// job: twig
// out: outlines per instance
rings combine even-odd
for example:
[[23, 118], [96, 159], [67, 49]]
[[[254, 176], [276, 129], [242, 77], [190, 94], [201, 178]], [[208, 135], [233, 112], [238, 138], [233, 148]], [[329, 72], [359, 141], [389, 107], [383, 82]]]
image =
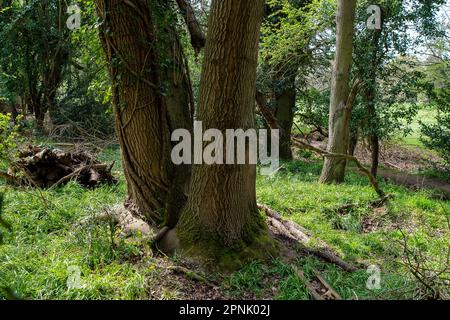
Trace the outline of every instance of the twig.
[[50, 190], [57, 187], [58, 186], [76, 176], [77, 176], [83, 172], [83, 171], [91, 169], [106, 169], [108, 168], [107, 165], [103, 164], [88, 164], [90, 165], [86, 165], [79, 168], [70, 174], [62, 178], [50, 187]]

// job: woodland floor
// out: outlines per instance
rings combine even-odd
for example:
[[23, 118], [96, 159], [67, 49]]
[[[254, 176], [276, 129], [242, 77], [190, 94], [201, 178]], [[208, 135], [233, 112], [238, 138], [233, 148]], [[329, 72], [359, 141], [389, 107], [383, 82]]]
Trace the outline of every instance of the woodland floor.
[[[400, 175], [416, 173], [431, 176], [421, 171], [423, 166], [413, 166], [414, 152], [394, 155], [384, 152], [381, 173], [394, 181], [381, 181], [382, 188], [394, 197], [380, 208], [370, 205], [376, 196], [364, 177], [350, 169], [345, 184], [325, 186], [317, 183], [322, 161], [307, 153], [298, 152], [298, 160], [287, 163], [273, 176], [258, 176], [257, 181], [258, 201], [277, 211], [286, 219], [292, 220], [310, 231], [312, 238], [309, 244], [313, 248], [323, 240], [344, 260], [359, 266], [377, 265], [381, 271], [381, 284], [379, 289], [367, 289], [367, 281], [370, 275], [365, 266], [349, 274], [335, 265], [290, 248], [290, 253], [269, 262], [255, 262], [232, 274], [205, 274], [179, 257], [168, 257], [153, 253], [141, 235], [123, 237], [119, 229], [106, 222], [93, 222], [80, 228], [79, 221], [109, 210], [125, 198], [126, 187], [120, 163], [120, 153], [118, 147], [109, 147], [100, 152], [100, 160], [107, 162], [117, 161], [113, 173], [120, 180], [117, 185], [100, 187], [94, 190], [83, 188], [74, 182], [51, 190], [16, 188], [0, 184], [0, 188], [6, 192], [4, 217], [12, 226], [12, 232], [2, 231], [4, 243], [0, 247], [0, 287], [10, 287], [20, 298], [33, 299], [311, 299], [311, 294], [295, 270], [301, 270], [309, 281], [317, 271], [343, 299], [418, 299], [427, 297], [427, 289], [409, 270], [407, 257], [411, 258], [411, 253], [421, 252], [413, 258], [420, 262], [420, 266], [430, 270], [441, 270], [437, 278], [449, 279], [448, 263], [450, 203], [436, 196], [436, 192], [423, 184], [412, 189], [394, 183]], [[80, 286], [72, 289], [67, 284], [74, 266], [80, 270]], [[433, 272], [429, 271], [425, 280], [449, 296], [448, 281], [444, 288], [433, 282]], [[395, 168], [395, 174], [387, 163], [399, 164], [393, 157], [403, 157], [403, 163], [412, 163], [406, 168]], [[439, 188], [450, 188], [445, 178], [439, 179]], [[284, 240], [283, 244], [289, 248], [293, 244]]]

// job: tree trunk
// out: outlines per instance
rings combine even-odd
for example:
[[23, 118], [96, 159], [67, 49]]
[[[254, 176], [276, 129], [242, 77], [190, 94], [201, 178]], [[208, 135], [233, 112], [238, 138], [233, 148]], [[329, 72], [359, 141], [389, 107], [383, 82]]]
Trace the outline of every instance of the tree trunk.
[[370, 139], [371, 151], [371, 161], [372, 159], [371, 166], [371, 172], [374, 177], [378, 176], [377, 175], [379, 163], [379, 159], [380, 147], [378, 136], [376, 134], [372, 135], [371, 135]]
[[[371, 172], [373, 176], [377, 176], [379, 161], [379, 149], [380, 151], [379, 138], [377, 132], [377, 117], [375, 105], [375, 101], [376, 91], [375, 92], [376, 79], [370, 79], [370, 83], [366, 90], [365, 98], [365, 102], [367, 110], [367, 120], [366, 124], [368, 131], [368, 140], [370, 148], [371, 156]], [[377, 67], [373, 65], [374, 69]]]
[[19, 113], [17, 109], [16, 105], [13, 104], [12, 106], [11, 115], [12, 119], [15, 124], [17, 124], [17, 118], [19, 115]]
[[[211, 165], [194, 165], [189, 198], [176, 231], [178, 237], [185, 252], [200, 258], [205, 257], [207, 261], [213, 261], [215, 267], [234, 268], [253, 256], [270, 251], [268, 247], [271, 242], [257, 208], [256, 197], [256, 165], [246, 164], [215, 164]], [[256, 73], [260, 24], [263, 16], [264, 0], [213, 0], [209, 19], [208, 32], [203, 67], [198, 114], [198, 120], [203, 121], [203, 130], [214, 128], [218, 129], [225, 135], [225, 129], [248, 129], [255, 128], [255, 103]], [[248, 246], [253, 246], [251, 250], [245, 250]]]
[[36, 100], [38, 101], [33, 101], [32, 107], [34, 111], [34, 115], [36, 120], [36, 125], [38, 129], [39, 130], [43, 132], [44, 130], [44, 125], [45, 115], [47, 111], [45, 108], [46, 106], [40, 102], [40, 99]]
[[358, 132], [355, 130], [350, 133], [350, 139], [349, 143], [348, 154], [353, 156], [355, 155], [355, 151], [358, 143]]
[[57, 91], [63, 80], [64, 75], [63, 75], [65, 66], [68, 64], [70, 55], [68, 44], [70, 41], [70, 30], [68, 29], [63, 21], [67, 10], [67, 3], [59, 0], [57, 4], [58, 8], [58, 13], [55, 18], [55, 26], [58, 30], [58, 33], [54, 35], [51, 42], [56, 44], [50, 47], [51, 51], [47, 56], [46, 70], [43, 76], [43, 88], [44, 86], [43, 96], [44, 104], [46, 105], [45, 109], [49, 111], [50, 120], [57, 119], [60, 113], [60, 109], [56, 102]]
[[295, 79], [295, 71], [294, 75], [285, 80], [283, 85], [283, 89], [278, 92], [275, 89], [275, 95], [276, 111], [275, 116], [278, 120], [279, 125], [282, 130], [280, 136], [280, 159], [285, 160], [292, 160], [293, 156], [291, 146], [291, 137], [292, 129], [294, 118], [294, 112], [296, 100]]
[[[159, 18], [171, 10], [169, 3], [141, 0], [122, 1], [118, 0], [97, 0], [98, 13], [103, 22], [100, 34], [103, 47], [110, 65], [110, 72], [113, 88], [113, 105], [117, 130], [122, 152], [122, 160], [128, 187], [129, 198], [127, 204], [137, 210], [151, 224], [162, 223], [164, 211], [167, 224], [175, 225], [178, 219], [178, 211], [183, 207], [185, 199], [184, 194], [186, 185], [189, 179], [189, 168], [173, 165], [170, 156], [172, 147], [171, 132], [181, 127], [192, 131], [192, 120], [190, 109], [192, 98], [182, 49], [172, 23], [158, 26]], [[153, 12], [159, 8], [160, 12]]]
[[[376, 106], [377, 86], [378, 56], [381, 34], [381, 30], [374, 30], [372, 37], [372, 57], [371, 57], [369, 73], [370, 77], [367, 82], [365, 101], [367, 110], [367, 127], [369, 130], [369, 138], [368, 136], [371, 152], [371, 173], [375, 178], [377, 175], [379, 163], [380, 143], [379, 138]], [[384, 18], [382, 13], [382, 17], [381, 25], [384, 26]]]
[[[351, 112], [351, 106], [346, 106], [350, 91], [349, 84], [350, 72], [352, 61], [352, 57], [356, 0], [338, 0], [337, 25], [336, 48], [331, 89], [330, 113], [329, 118], [329, 140], [327, 150], [332, 153], [347, 153], [349, 142], [349, 128]], [[326, 158], [324, 164], [320, 180], [323, 183], [340, 183], [344, 181], [346, 163], [346, 159]]]

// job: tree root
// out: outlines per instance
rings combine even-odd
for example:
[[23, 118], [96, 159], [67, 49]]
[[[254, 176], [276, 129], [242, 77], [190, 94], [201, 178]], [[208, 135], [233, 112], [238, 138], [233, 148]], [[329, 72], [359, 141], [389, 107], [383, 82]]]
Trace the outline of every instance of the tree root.
[[78, 225], [84, 225], [90, 222], [107, 222], [111, 221], [115, 224], [119, 225], [121, 229], [123, 234], [127, 236], [131, 235], [135, 233], [141, 233], [142, 235], [152, 237], [156, 232], [143, 220], [136, 217], [128, 210], [122, 205], [117, 205], [109, 209], [103, 211], [102, 213], [90, 216], [78, 222]]
[[291, 239], [296, 240], [307, 254], [313, 255], [325, 261], [336, 265], [345, 271], [349, 272], [353, 272], [357, 270], [356, 267], [346, 262], [336, 255], [332, 251], [323, 241], [321, 244], [322, 248], [319, 249], [306, 247], [311, 237], [308, 231], [294, 222], [284, 220], [279, 213], [278, 213], [264, 205], [258, 204], [258, 208], [263, 211], [264, 211], [268, 218], [268, 224], [275, 228], [279, 233]]

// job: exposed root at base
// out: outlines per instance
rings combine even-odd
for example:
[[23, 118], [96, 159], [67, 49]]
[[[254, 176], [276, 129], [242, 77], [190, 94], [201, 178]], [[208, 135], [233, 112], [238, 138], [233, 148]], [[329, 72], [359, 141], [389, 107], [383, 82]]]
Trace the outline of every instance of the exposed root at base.
[[118, 225], [121, 229], [123, 234], [127, 236], [133, 234], [140, 233], [145, 236], [152, 237], [156, 234], [156, 231], [152, 228], [145, 221], [134, 216], [129, 210], [124, 207], [125, 206], [121, 204], [112, 207], [109, 209], [105, 210], [99, 214], [93, 215], [82, 220], [77, 224], [83, 225], [92, 221], [97, 222], [112, 222]]

